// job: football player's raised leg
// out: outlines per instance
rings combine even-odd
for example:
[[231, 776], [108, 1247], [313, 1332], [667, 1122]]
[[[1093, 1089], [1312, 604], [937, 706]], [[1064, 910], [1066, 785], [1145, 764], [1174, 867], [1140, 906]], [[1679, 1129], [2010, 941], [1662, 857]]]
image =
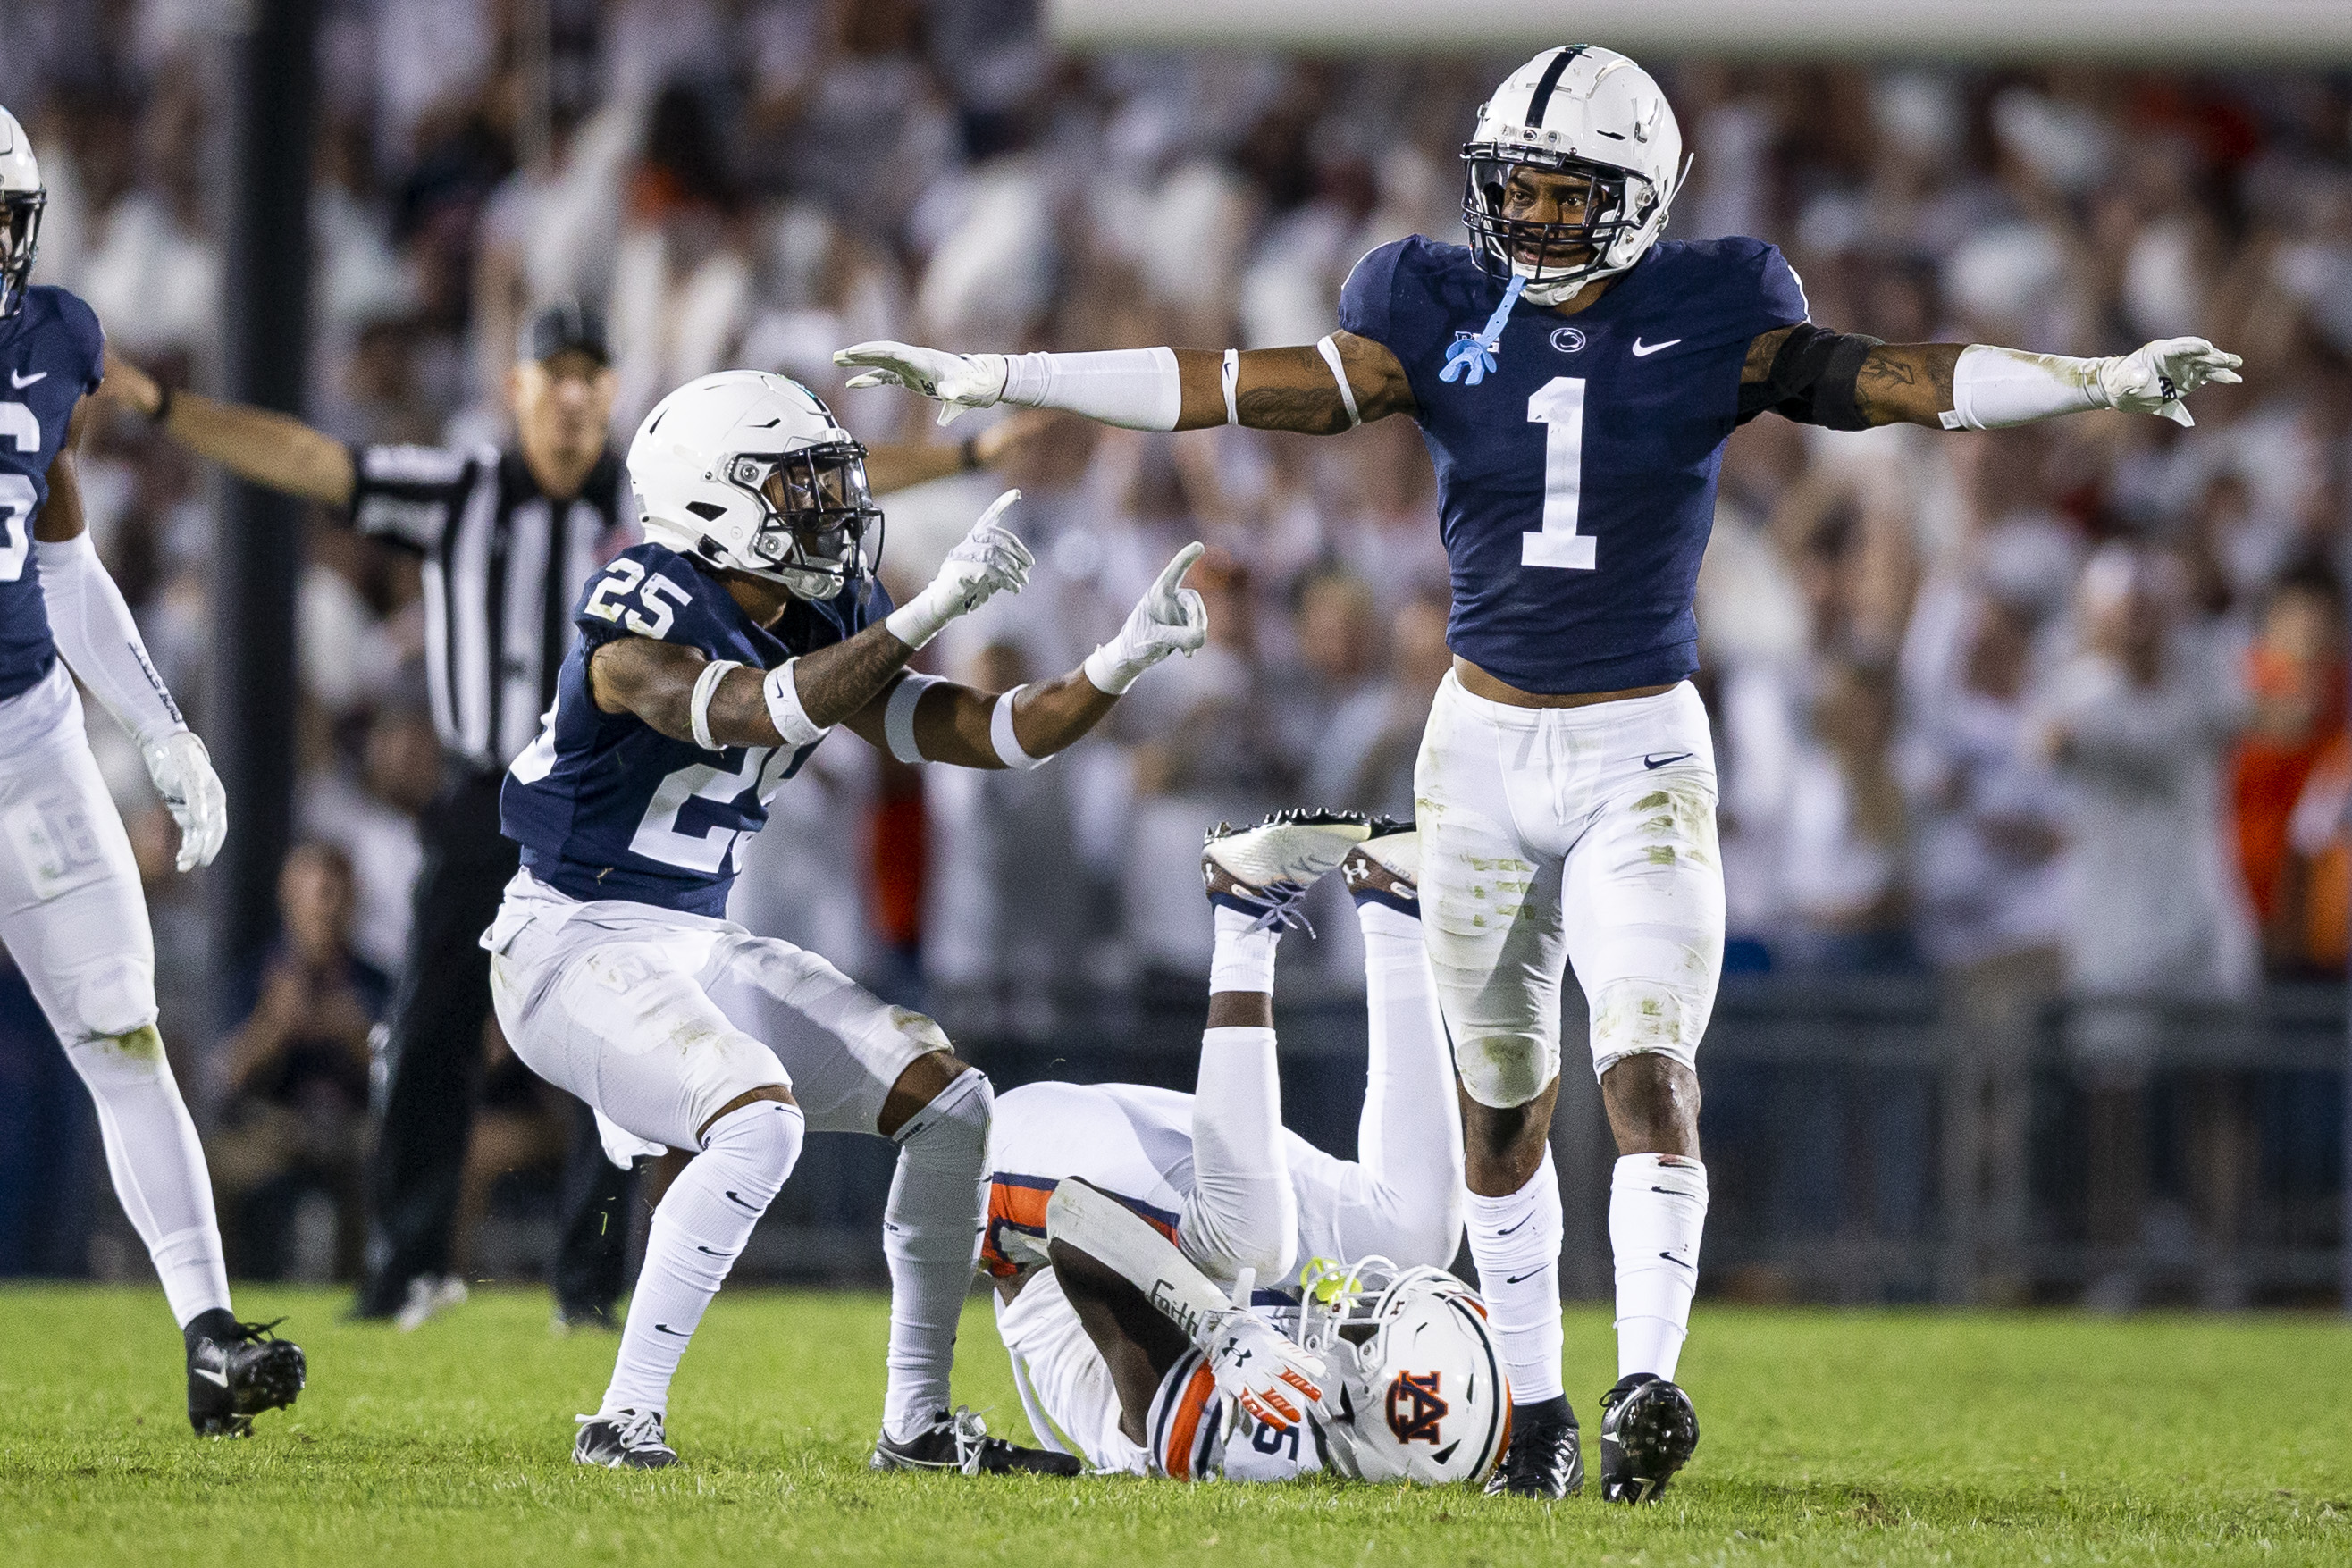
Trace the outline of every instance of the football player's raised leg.
[[1353, 852], [1343, 868], [1363, 939], [1369, 1050], [1365, 1103], [1360, 1119], [1357, 1167], [1337, 1228], [1352, 1257], [1377, 1251], [1404, 1266], [1448, 1267], [1461, 1244], [1464, 1224], [1463, 1131], [1452, 1059], [1424, 946], [1418, 886], [1420, 837], [1409, 831], [1376, 836]]
[[1611, 1183], [1610, 1227], [1616, 1272], [1620, 1381], [1603, 1398], [1601, 1486], [1611, 1500], [1639, 1501], [1655, 1495], [1696, 1447], [1696, 1416], [1674, 1380], [1695, 1291], [1708, 1187], [1699, 1145], [1699, 1085], [1693, 1062], [1714, 1004], [1722, 957], [1724, 898], [1714, 818], [1714, 779], [1701, 747], [1691, 762], [1639, 777], [1608, 801], [1569, 860], [1566, 885], [1570, 953], [1590, 990], [1591, 1051], [1620, 1155]]

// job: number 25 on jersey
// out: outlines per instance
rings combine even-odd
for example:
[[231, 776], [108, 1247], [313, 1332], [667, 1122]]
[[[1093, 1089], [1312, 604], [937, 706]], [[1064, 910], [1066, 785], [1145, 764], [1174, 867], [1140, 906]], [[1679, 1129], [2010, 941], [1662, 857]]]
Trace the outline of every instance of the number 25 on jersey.
[[[664, 636], [675, 621], [676, 607], [687, 603], [690, 597], [689, 591], [667, 577], [657, 573], [649, 578], [643, 564], [625, 557], [614, 560], [584, 605], [583, 612], [617, 623], [635, 633], [658, 640]], [[641, 609], [631, 609], [624, 602], [634, 596]]]
[[1590, 570], [1596, 569], [1597, 540], [1578, 531], [1586, 382], [1582, 378], [1555, 377], [1529, 397], [1528, 420], [1546, 426], [1545, 491], [1540, 532], [1523, 533], [1522, 565], [1528, 567]]

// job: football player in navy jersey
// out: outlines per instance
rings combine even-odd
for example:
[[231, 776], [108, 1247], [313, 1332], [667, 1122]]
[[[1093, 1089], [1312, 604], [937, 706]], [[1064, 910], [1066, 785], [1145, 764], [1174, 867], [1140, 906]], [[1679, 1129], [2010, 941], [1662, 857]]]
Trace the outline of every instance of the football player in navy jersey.
[[1590, 1004], [1589, 1041], [1621, 1157], [1611, 1189], [1621, 1380], [1602, 1396], [1602, 1492], [1617, 1501], [1653, 1498], [1696, 1447], [1697, 1419], [1673, 1376], [1686, 1328], [1706, 1199], [1693, 1059], [1717, 988], [1724, 915], [1709, 729], [1695, 689], [1695, 580], [1710, 529], [1723, 444], [1736, 425], [1764, 412], [1837, 430], [1902, 423], [1979, 430], [2107, 407], [2192, 423], [2181, 399], [2206, 382], [2235, 382], [2238, 359], [2195, 337], [2161, 340], [2114, 359], [2074, 359], [1976, 344], [1893, 345], [1812, 324], [1800, 281], [1775, 247], [1753, 239], [1659, 243], [1686, 166], [1673, 109], [1647, 72], [1605, 47], [1548, 49], [1512, 73], [1482, 108], [1465, 157], [1466, 246], [1413, 237], [1373, 250], [1344, 284], [1338, 330], [1310, 348], [961, 356], [887, 341], [857, 345], [835, 358], [864, 371], [851, 385], [903, 384], [942, 401], [942, 417], [998, 402], [1063, 410], [1139, 429], [1193, 429], [1225, 423], [1326, 434], [1396, 413], [1418, 422], [1434, 463], [1454, 599], [1448, 633], [1455, 664], [1435, 700], [1415, 775], [1428, 944], [1464, 1094], [1471, 1248], [1504, 1344], [1517, 1402], [1512, 1448], [1491, 1489], [1559, 1499], [1582, 1483], [1576, 1425], [1561, 1387], [1557, 1266], [1563, 1219], [1546, 1139], [1558, 1089], [1560, 977], [1571, 961]]
[[864, 556], [871, 505], [859, 446], [807, 389], [781, 376], [729, 371], [688, 383], [655, 406], [636, 434], [626, 462], [647, 542], [621, 553], [586, 588], [545, 731], [510, 767], [500, 806], [523, 862], [488, 934], [494, 1004], [511, 1049], [537, 1073], [593, 1104], [615, 1155], [665, 1147], [699, 1152], [658, 1204], [614, 1374], [597, 1415], [582, 1417], [574, 1458], [608, 1467], [662, 1468], [677, 1459], [664, 1435], [668, 1385], [695, 1325], [797, 1159], [806, 1127], [884, 1135], [900, 1148], [883, 1237], [893, 1284], [887, 1385], [874, 1467], [1076, 1472], [1068, 1456], [1014, 1448], [948, 1406], [953, 1343], [979, 1239], [992, 1092], [929, 1018], [883, 1003], [818, 956], [724, 920], [739, 841], [765, 822], [767, 802], [837, 724], [902, 759], [989, 768], [1034, 767], [1085, 735], [1147, 668], [1206, 639], [1201, 597], [1176, 585], [1202, 547], [1180, 551], [1114, 637], [1063, 678], [996, 695], [904, 671], [908, 659], [951, 620], [1025, 582], [1032, 558], [998, 518], [1018, 492], [1000, 497], [919, 595], [895, 609]]
[[185, 1344], [190, 1422], [201, 1435], [245, 1436], [255, 1414], [292, 1404], [306, 1378], [301, 1351], [233, 1316], [207, 1166], [159, 1037], [152, 935], [129, 839], [89, 747], [76, 676], [131, 735], [181, 832], [176, 868], [184, 873], [212, 861], [226, 835], [226, 795], [205, 750], [155, 671], [127, 606], [86, 533], [74, 456], [85, 420], [84, 401], [102, 379], [103, 333], [89, 305], [62, 288], [28, 286], [46, 194], [33, 152], [18, 122], [0, 108], [0, 936], [94, 1100], [116, 1194], [152, 1259]]

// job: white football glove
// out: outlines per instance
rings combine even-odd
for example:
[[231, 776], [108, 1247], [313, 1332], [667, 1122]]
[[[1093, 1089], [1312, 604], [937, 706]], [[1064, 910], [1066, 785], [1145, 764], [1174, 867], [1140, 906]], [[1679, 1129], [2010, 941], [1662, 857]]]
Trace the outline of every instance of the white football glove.
[[1117, 635], [1090, 653], [1083, 667], [1087, 679], [1098, 689], [1109, 695], [1123, 695], [1145, 671], [1174, 653], [1192, 653], [1204, 645], [1208, 628], [1204, 603], [1198, 591], [1177, 586], [1189, 569], [1204, 552], [1204, 545], [1196, 541], [1181, 549], [1131, 611]]
[[1238, 1307], [1214, 1316], [1199, 1342], [1220, 1393], [1233, 1398], [1258, 1422], [1282, 1432], [1302, 1421], [1306, 1410], [1321, 1403], [1325, 1367], [1320, 1358], [1292, 1341], [1247, 1307]]
[[141, 747], [152, 779], [179, 829], [181, 839], [175, 864], [181, 873], [210, 863], [222, 847], [227, 829], [226, 793], [201, 738], [191, 730], [179, 730]]
[[2151, 341], [2129, 354], [2105, 360], [2099, 373], [2099, 389], [2105, 405], [2125, 411], [2154, 413], [2185, 426], [2193, 426], [2194, 421], [2181, 399], [2208, 382], [2239, 383], [2242, 359], [2199, 337], [2178, 337]]
[[995, 519], [1021, 497], [1018, 488], [1003, 492], [980, 517], [964, 538], [950, 551], [932, 582], [907, 603], [895, 609], [884, 622], [891, 634], [912, 648], [920, 648], [951, 620], [971, 612], [1000, 591], [1019, 591], [1026, 583], [1034, 559], [1018, 538]]
[[992, 353], [962, 355], [888, 340], [875, 340], [854, 345], [833, 354], [835, 365], [862, 370], [845, 383], [851, 390], [898, 384], [941, 402], [937, 423], [945, 426], [967, 410], [993, 406], [1004, 392], [1007, 371], [1006, 356]]

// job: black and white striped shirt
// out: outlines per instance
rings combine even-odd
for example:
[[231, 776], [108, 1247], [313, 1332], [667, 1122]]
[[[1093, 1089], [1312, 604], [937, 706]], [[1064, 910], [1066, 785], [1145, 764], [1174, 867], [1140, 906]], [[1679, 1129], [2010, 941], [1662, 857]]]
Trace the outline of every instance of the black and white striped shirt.
[[542, 495], [520, 455], [487, 444], [464, 451], [394, 444], [356, 448], [352, 517], [358, 529], [422, 552], [428, 682], [433, 716], [444, 747], [486, 772], [502, 768], [536, 737], [542, 716], [555, 700], [560, 667], [574, 636], [570, 612], [589, 578], [612, 554], [635, 539], [635, 507], [621, 463], [609, 448], [591, 471], [577, 498], [558, 503]]

